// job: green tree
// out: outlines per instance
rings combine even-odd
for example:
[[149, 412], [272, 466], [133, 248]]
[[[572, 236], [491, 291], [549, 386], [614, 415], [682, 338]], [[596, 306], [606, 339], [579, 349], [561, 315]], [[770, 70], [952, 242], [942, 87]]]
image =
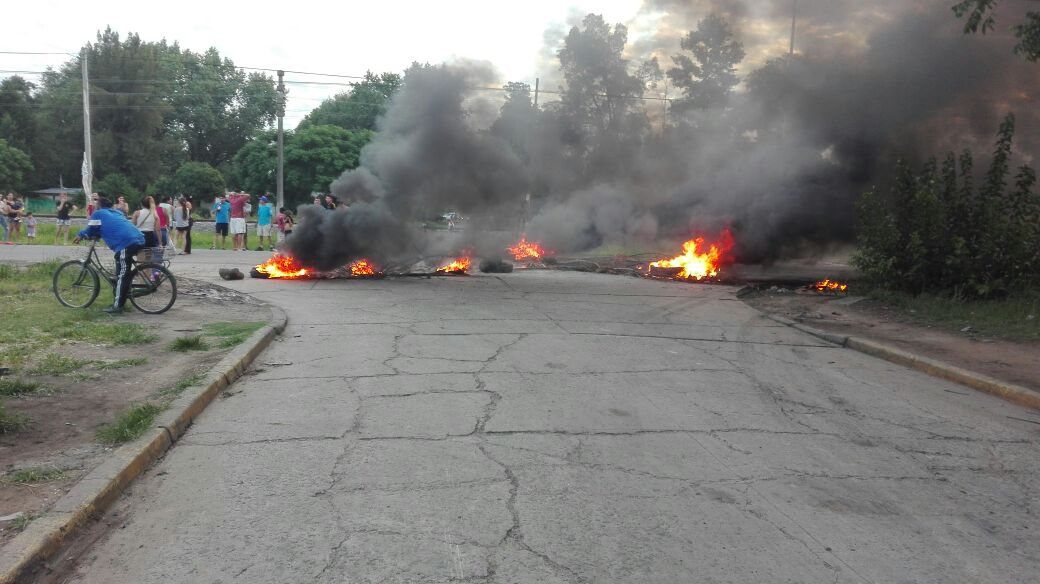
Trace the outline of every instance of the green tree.
[[172, 94], [168, 100], [174, 110], [169, 121], [172, 134], [184, 144], [189, 160], [204, 162], [217, 168], [228, 162], [246, 142], [249, 136], [269, 127], [274, 120], [278, 96], [273, 79], [268, 75], [261, 73], [244, 74], [230, 59], [222, 58], [214, 47], [203, 53], [181, 50], [176, 45], [170, 48], [169, 59], [173, 64], [172, 76], [175, 81]]
[[327, 99], [304, 118], [296, 129], [304, 129], [311, 126], [322, 125], [333, 125], [349, 130], [375, 130], [378, 117], [384, 114], [392, 97], [402, 85], [402, 78], [400, 74], [387, 72], [378, 75], [368, 71], [362, 80], [354, 84], [351, 90]]
[[[247, 142], [234, 156], [232, 166], [232, 177], [235, 184], [247, 192], [254, 193], [275, 192], [276, 188], [277, 157], [276, 132], [266, 131], [259, 134]], [[292, 141], [293, 132], [286, 132], [285, 139], [287, 143]]]
[[106, 174], [101, 180], [96, 181], [93, 185], [95, 191], [103, 194], [110, 199], [114, 201], [116, 197], [121, 196], [125, 197], [129, 203], [133, 205], [139, 202], [142, 195], [133, 185], [128, 177], [118, 172]]
[[33, 147], [36, 143], [37, 133], [37, 121], [35, 115], [35, 99], [33, 93], [37, 86], [18, 76], [13, 76], [0, 81], [0, 139], [6, 140], [9, 146], [16, 148], [26, 153], [32, 160], [34, 156]]
[[[958, 18], [965, 18], [964, 34], [986, 33], [994, 29], [996, 24], [995, 11], [1001, 0], [960, 0], [951, 8]], [[1026, 14], [1024, 22], [1012, 26], [1011, 30], [1018, 40], [1013, 52], [1033, 62], [1040, 60], [1040, 12], [1030, 11]]]
[[356, 168], [359, 162], [361, 148], [370, 141], [374, 133], [368, 130], [346, 130], [337, 126], [312, 126], [296, 131], [285, 147], [285, 185], [287, 202], [299, 203], [307, 202], [311, 192], [329, 190], [330, 184], [346, 170]]
[[10, 190], [21, 190], [25, 178], [33, 169], [32, 162], [24, 152], [7, 144], [6, 140], [0, 139], [0, 192], [6, 192]]
[[671, 82], [683, 92], [684, 98], [673, 102], [670, 110], [680, 115], [692, 109], [708, 109], [725, 106], [734, 88], [739, 81], [734, 68], [743, 60], [745, 53], [742, 43], [734, 37], [732, 30], [724, 18], [716, 14], [712, 14], [699, 22], [696, 30], [688, 32], [680, 41], [681, 48], [693, 55], [679, 54], [672, 57], [675, 66], [667, 72]]
[[176, 184], [178, 193], [193, 197], [197, 204], [212, 200], [215, 196], [225, 193], [225, 182], [224, 177], [215, 167], [203, 162], [188, 162], [178, 168], [173, 178]]

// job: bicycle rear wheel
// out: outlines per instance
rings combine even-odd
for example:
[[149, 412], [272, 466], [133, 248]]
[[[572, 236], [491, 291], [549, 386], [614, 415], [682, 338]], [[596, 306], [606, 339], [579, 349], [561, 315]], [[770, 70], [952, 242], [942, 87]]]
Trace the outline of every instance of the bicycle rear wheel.
[[162, 314], [171, 308], [175, 301], [177, 293], [176, 281], [172, 273], [163, 266], [156, 264], [139, 264], [132, 271], [129, 299], [133, 306], [142, 312], [149, 314]]
[[64, 263], [56, 270], [53, 277], [52, 288], [56, 297], [62, 305], [72, 308], [84, 308], [90, 306], [97, 297], [100, 291], [99, 276], [91, 266], [80, 260], [73, 260]]

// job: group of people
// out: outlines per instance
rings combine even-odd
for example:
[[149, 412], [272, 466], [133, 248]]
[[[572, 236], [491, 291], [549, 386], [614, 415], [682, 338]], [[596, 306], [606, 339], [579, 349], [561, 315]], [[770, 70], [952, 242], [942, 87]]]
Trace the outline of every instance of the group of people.
[[21, 197], [10, 192], [0, 199], [0, 227], [3, 233], [2, 244], [18, 244], [21, 237], [23, 223], [26, 237], [30, 242], [36, 238], [37, 221], [32, 212], [27, 211]]
[[[219, 249], [225, 249], [228, 235], [232, 236], [233, 251], [245, 251], [247, 247], [248, 228], [246, 219], [252, 212], [251, 195], [243, 192], [231, 192], [224, 196], [218, 196], [210, 209], [215, 221], [215, 235], [211, 249], [217, 249], [219, 237]], [[295, 223], [292, 213], [283, 207], [274, 212], [274, 206], [265, 194], [258, 198], [256, 233], [259, 241], [255, 251], [273, 250], [275, 244], [274, 235], [276, 229], [280, 241], [291, 234]]]

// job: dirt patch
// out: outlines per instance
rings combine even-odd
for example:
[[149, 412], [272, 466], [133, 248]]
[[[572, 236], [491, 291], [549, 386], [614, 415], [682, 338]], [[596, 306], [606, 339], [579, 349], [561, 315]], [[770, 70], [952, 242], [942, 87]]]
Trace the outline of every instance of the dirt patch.
[[[71, 371], [32, 374], [28, 365], [18, 372], [20, 378], [40, 383], [42, 388], [26, 395], [7, 397], [3, 401], [8, 412], [29, 416], [31, 422], [25, 429], [0, 435], [0, 517], [23, 513], [31, 517], [40, 514], [71, 488], [79, 478], [99, 464], [112, 449], [97, 442], [97, 430], [112, 421], [131, 404], [147, 401], [161, 402], [210, 369], [238, 342], [248, 337], [249, 326], [229, 324], [214, 328], [213, 323], [268, 323], [269, 311], [262, 303], [234, 291], [181, 277], [176, 305], [166, 315], [150, 316], [132, 310], [118, 321], [141, 324], [157, 339], [146, 344], [109, 346], [81, 341], [66, 341], [43, 350], [77, 366]], [[19, 484], [12, 479], [22, 469], [44, 469], [61, 471], [61, 476], [43, 483]], [[207, 349], [182, 352], [171, 351], [168, 346], [177, 338], [200, 335]], [[0, 545], [17, 533], [18, 520], [0, 522]], [[72, 310], [61, 307], [55, 302], [55, 311]]]
[[766, 313], [782, 316], [831, 333], [860, 337], [880, 342], [1011, 383], [1040, 390], [1040, 343], [1014, 342], [992, 338], [969, 331], [959, 333], [914, 322], [911, 315], [868, 298], [853, 296], [819, 294], [803, 290], [775, 287], [743, 295], [743, 301]]

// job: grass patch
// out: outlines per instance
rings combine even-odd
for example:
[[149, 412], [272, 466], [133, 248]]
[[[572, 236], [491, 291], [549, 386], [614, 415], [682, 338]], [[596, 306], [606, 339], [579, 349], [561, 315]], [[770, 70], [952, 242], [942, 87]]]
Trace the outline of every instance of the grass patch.
[[0, 402], [0, 434], [2, 434], [19, 431], [29, 425], [30, 421], [29, 417], [23, 414], [8, 412], [2, 402]]
[[17, 531], [22, 531], [35, 519], [35, 515], [27, 513], [11, 521], [11, 527]]
[[209, 345], [201, 335], [197, 335], [193, 336], [187, 336], [178, 338], [169, 344], [169, 349], [177, 352], [200, 351], [208, 350]]
[[0, 379], [0, 396], [10, 397], [31, 394], [38, 392], [43, 385], [38, 382], [7, 378], [9, 379]]
[[159, 392], [160, 397], [171, 399], [179, 395], [190, 387], [197, 385], [205, 378], [204, 374], [200, 373], [196, 373], [180, 380], [174, 386], [165, 389]]
[[94, 361], [89, 360], [73, 358], [54, 353], [50, 353], [43, 358], [38, 364], [27, 372], [31, 375], [44, 375], [61, 376], [76, 372], [91, 364]]
[[221, 338], [217, 345], [223, 348], [229, 348], [244, 342], [251, 334], [263, 327], [265, 323], [261, 322], [219, 322], [215, 323], [210, 323], [203, 326], [203, 331], [206, 335]]
[[0, 264], [0, 297], [4, 297], [4, 316], [0, 321], [0, 355], [4, 356], [4, 365], [17, 367], [33, 360], [53, 345], [64, 340], [76, 340], [106, 345], [138, 345], [154, 342], [158, 337], [139, 324], [125, 323], [114, 323], [99, 309], [111, 303], [111, 289], [106, 283], [102, 287], [102, 292], [91, 309], [70, 309], [61, 306], [54, 297], [51, 288], [52, 276], [61, 261], [52, 261], [21, 268]]
[[148, 403], [143, 403], [131, 407], [120, 414], [114, 422], [104, 426], [97, 431], [97, 440], [105, 445], [114, 446], [133, 440], [142, 435], [152, 424], [157, 415], [164, 409], [160, 405]]
[[1, 480], [5, 483], [26, 485], [58, 481], [65, 479], [67, 475], [63, 471], [56, 469], [47, 469], [31, 468], [17, 471], [9, 474]]
[[127, 368], [142, 365], [147, 363], [149, 359], [142, 357], [138, 358], [131, 358], [112, 361], [97, 361], [93, 363], [92, 368], [99, 370], [111, 370]]
[[1016, 341], [1040, 341], [1040, 292], [1029, 292], [999, 300], [968, 300], [925, 294], [914, 296], [906, 293], [875, 289], [868, 292], [871, 298], [897, 309], [913, 321], [959, 332], [970, 325], [972, 332], [987, 336]]

